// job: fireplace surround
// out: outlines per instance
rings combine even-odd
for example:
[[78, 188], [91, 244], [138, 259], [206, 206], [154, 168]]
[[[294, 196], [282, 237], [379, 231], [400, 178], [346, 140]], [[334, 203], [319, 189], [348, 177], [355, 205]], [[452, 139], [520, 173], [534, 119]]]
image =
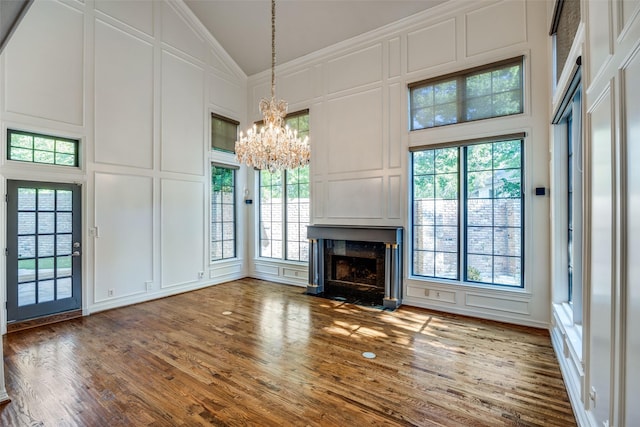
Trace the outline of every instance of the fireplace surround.
[[321, 295], [327, 290], [340, 286], [344, 291], [366, 293], [369, 298], [379, 298], [379, 304], [389, 309], [395, 309], [401, 305], [402, 277], [402, 247], [403, 227], [327, 225], [313, 225], [307, 227], [307, 236], [310, 241], [308, 294]]

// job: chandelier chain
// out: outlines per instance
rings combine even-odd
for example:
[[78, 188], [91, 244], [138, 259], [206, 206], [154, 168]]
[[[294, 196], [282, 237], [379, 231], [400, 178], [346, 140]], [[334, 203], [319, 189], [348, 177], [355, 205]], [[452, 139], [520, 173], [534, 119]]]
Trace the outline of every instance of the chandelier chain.
[[272, 52], [271, 65], [271, 98], [275, 98], [275, 77], [276, 55], [276, 48], [275, 41], [276, 27], [275, 29], [276, 11], [275, 0], [272, 0], [271, 3], [271, 45]]

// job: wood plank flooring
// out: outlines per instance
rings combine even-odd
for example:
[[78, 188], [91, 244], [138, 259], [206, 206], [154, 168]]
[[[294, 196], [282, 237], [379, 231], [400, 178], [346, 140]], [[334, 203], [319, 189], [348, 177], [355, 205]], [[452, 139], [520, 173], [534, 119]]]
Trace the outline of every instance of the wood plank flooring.
[[[573, 426], [575, 421], [547, 331], [502, 324], [407, 307], [391, 312], [337, 302], [303, 294], [304, 289], [251, 279], [245, 279], [179, 295], [4, 336], [6, 383], [12, 402], [0, 407], [0, 425], [5, 426], [399, 426]], [[363, 358], [362, 352], [375, 352], [376, 359]]]

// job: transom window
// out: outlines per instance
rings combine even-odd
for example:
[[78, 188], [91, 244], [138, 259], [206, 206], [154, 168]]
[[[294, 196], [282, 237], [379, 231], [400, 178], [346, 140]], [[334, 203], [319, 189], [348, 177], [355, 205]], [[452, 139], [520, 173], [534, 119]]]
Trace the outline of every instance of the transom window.
[[[292, 170], [278, 171], [272, 173], [267, 170], [261, 170], [259, 177], [260, 206], [259, 243], [260, 248], [259, 252], [261, 257], [276, 258], [294, 261], [308, 261], [308, 250], [307, 229], [310, 218], [310, 200], [309, 165]], [[297, 130], [300, 138], [304, 139], [309, 133], [309, 115], [307, 110], [301, 112], [288, 115], [285, 123], [292, 129]]]
[[50, 136], [22, 131], [8, 130], [7, 140], [8, 144], [8, 159], [11, 160], [35, 163], [78, 167], [78, 140]]
[[515, 137], [455, 146], [429, 149], [423, 148], [412, 151], [412, 271], [413, 275], [451, 280], [518, 287], [523, 287], [523, 247], [522, 138]]
[[226, 152], [235, 153], [235, 143], [237, 138], [239, 122], [216, 114], [212, 114], [212, 123], [211, 148], [215, 150]]
[[415, 83], [409, 85], [410, 93], [410, 130], [416, 130], [452, 124], [515, 114], [523, 113], [523, 57], [519, 57]]

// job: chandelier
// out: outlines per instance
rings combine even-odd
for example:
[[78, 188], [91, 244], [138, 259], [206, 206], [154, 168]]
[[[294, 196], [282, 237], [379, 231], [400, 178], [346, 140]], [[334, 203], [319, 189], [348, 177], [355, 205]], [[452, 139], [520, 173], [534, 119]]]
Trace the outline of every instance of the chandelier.
[[271, 99], [263, 98], [258, 105], [263, 117], [263, 123], [259, 131], [255, 124], [247, 132], [245, 137], [241, 131], [240, 138], [235, 143], [235, 150], [237, 160], [255, 168], [272, 172], [285, 169], [294, 169], [308, 164], [310, 160], [310, 150], [307, 136], [302, 141], [297, 134], [297, 130], [290, 129], [285, 123], [288, 106], [287, 102], [283, 100], [276, 100], [275, 93], [275, 66], [276, 62], [275, 45], [275, 0], [271, 0], [271, 46], [272, 52], [271, 75]]

